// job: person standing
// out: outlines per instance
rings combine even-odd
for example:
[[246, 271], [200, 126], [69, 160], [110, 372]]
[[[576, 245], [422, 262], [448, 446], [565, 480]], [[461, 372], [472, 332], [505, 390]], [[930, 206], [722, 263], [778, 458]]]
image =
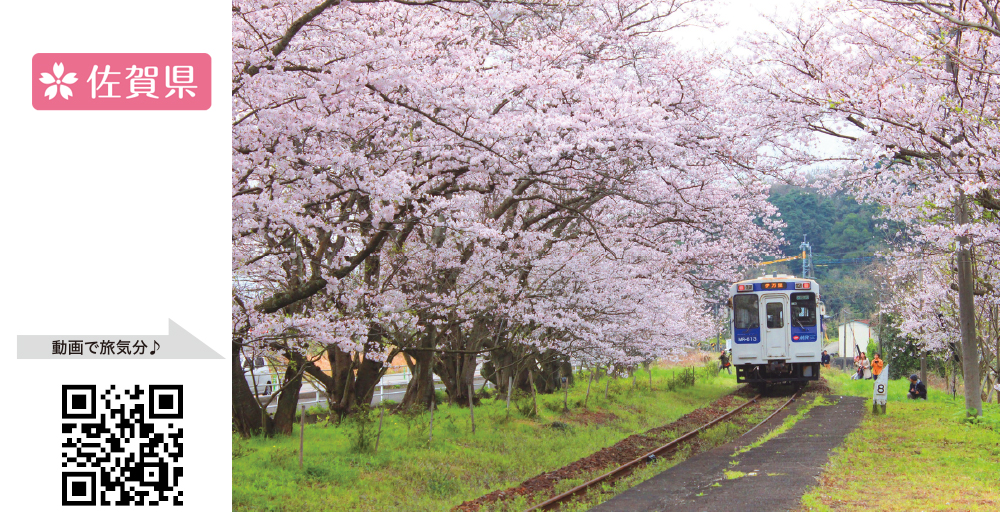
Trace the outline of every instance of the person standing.
[[876, 353], [871, 363], [871, 370], [873, 377], [876, 381], [884, 368], [884, 363], [881, 357], [880, 353]]
[[861, 365], [863, 373], [862, 378], [865, 379], [871, 379], [871, 362], [867, 357], [866, 353], [862, 352]]
[[721, 364], [720, 373], [722, 368], [726, 369], [730, 375], [732, 374], [731, 370], [730, 357], [724, 349], [719, 357]]
[[821, 357], [821, 365], [829, 369], [830, 367], [831, 357], [826, 350], [824, 350]]

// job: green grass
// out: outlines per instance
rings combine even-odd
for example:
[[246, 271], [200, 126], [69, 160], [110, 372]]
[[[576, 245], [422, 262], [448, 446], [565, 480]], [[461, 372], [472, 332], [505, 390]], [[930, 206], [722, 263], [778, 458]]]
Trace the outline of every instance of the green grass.
[[738, 471], [724, 470], [723, 472], [726, 479], [737, 479], [746, 476], [745, 472]]
[[[808, 491], [802, 499], [802, 509], [812, 511], [1000, 511], [1000, 429], [1000, 408], [995, 404], [984, 404], [983, 422], [976, 424], [964, 423], [964, 399], [960, 396], [955, 400], [947, 393], [930, 388], [927, 401], [907, 400], [908, 380], [902, 379], [889, 382], [887, 415], [873, 415], [867, 407], [860, 427], [847, 437], [845, 444], [835, 450], [821, 478], [820, 485]], [[871, 397], [873, 381], [852, 381], [847, 374], [826, 371], [825, 376], [836, 394]]]
[[[699, 368], [696, 386], [665, 392], [667, 381], [674, 375], [671, 370], [653, 369], [654, 392], [640, 373], [635, 391], [629, 378], [612, 381], [608, 400], [603, 399], [604, 382], [593, 384], [587, 410], [581, 407], [588, 382], [579, 377], [569, 393], [570, 413], [561, 412], [562, 394], [538, 397], [538, 417], [526, 417], [512, 404], [509, 416], [505, 410], [503, 398], [488, 399], [475, 409], [476, 433], [471, 433], [468, 409], [441, 405], [434, 416], [433, 442], [427, 443], [429, 414], [386, 415], [378, 453], [356, 452], [351, 441], [358, 431], [350, 421], [339, 426], [318, 424], [306, 425], [303, 470], [298, 468], [298, 436], [276, 438], [233, 439], [233, 510], [242, 511], [446, 510], [495, 490], [508, 488], [545, 471], [554, 470], [632, 435], [670, 422], [736, 389], [735, 377], [727, 375], [709, 377]], [[530, 506], [525, 499], [516, 499], [502, 506], [506, 509], [523, 509]], [[674, 461], [663, 460], [649, 466], [664, 469]], [[728, 428], [722, 425], [714, 435], [724, 437]], [[552, 427], [553, 421], [567, 424], [559, 429]], [[567, 489], [580, 483], [559, 483]]]

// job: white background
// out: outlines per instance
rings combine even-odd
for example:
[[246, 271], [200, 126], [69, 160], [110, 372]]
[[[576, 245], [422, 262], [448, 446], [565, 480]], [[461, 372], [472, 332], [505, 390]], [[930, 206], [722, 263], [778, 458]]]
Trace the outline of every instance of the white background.
[[[88, 361], [16, 360], [16, 334], [110, 335], [166, 335], [169, 317], [225, 357], [230, 351], [230, 84], [231, 4], [218, 0], [176, 0], [169, 2], [50, 0], [43, 2], [5, 2], [3, 18], [6, 39], [0, 85], [2, 132], [0, 139], [0, 338], [4, 345], [2, 383], [4, 506], [9, 511], [49, 511], [61, 507], [60, 416], [61, 384], [184, 384], [184, 505], [191, 511], [231, 511], [231, 416], [228, 360]], [[212, 58], [213, 107], [206, 111], [35, 111], [31, 105], [32, 56], [36, 53], [208, 53]]]

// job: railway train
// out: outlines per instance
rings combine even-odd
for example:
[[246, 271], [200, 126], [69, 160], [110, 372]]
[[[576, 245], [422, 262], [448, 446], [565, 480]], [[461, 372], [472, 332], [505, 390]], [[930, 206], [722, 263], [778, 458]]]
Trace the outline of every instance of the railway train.
[[752, 383], [764, 389], [769, 384], [812, 381], [819, 378], [823, 345], [823, 322], [825, 308], [821, 300], [819, 284], [815, 280], [775, 273], [769, 276], [739, 281], [730, 287], [728, 305], [730, 309], [730, 326], [732, 334], [732, 364], [736, 367], [737, 383]]

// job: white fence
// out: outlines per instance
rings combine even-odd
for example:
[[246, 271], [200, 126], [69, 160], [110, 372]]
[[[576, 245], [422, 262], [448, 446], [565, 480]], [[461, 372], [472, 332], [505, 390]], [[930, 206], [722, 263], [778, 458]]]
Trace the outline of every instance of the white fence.
[[[377, 385], [372, 401], [372, 405], [380, 404], [385, 400], [395, 396], [401, 399], [412, 376], [408, 366], [390, 366]], [[321, 387], [316, 387], [316, 380], [306, 375], [300, 388], [299, 405], [308, 407], [317, 406], [324, 407], [328, 405], [327, 399]], [[482, 381], [482, 385], [477, 385], [479, 390], [490, 387], [490, 383], [481, 376], [482, 361], [479, 361], [474, 372], [474, 382]], [[272, 374], [275, 383], [271, 389], [275, 391], [280, 388], [284, 370], [276, 367]], [[444, 389], [441, 379], [434, 373], [433, 377], [435, 390], [440, 390]], [[571, 359], [571, 363], [574, 373], [582, 368], [582, 363]], [[260, 394], [257, 400], [263, 404], [269, 400], [271, 396]], [[277, 408], [276, 401], [272, 401], [267, 407], [268, 412], [273, 412]], [[263, 382], [262, 377], [257, 374], [258, 384]], [[328, 368], [322, 371], [329, 372]]]
[[[412, 376], [407, 366], [390, 366], [377, 385], [374, 394], [372, 404], [376, 405], [393, 396], [397, 396], [401, 399]], [[308, 407], [317, 406], [325, 407], [328, 403], [324, 392], [314, 384], [315, 380], [306, 375], [303, 380], [299, 396], [299, 405]], [[482, 384], [477, 386], [479, 390], [489, 386], [489, 382], [482, 377], [481, 372], [482, 362], [478, 362], [474, 374], [474, 381], [482, 380]], [[277, 369], [273, 374], [276, 383], [271, 390], [277, 391], [281, 386], [280, 380], [283, 376]], [[434, 373], [433, 380], [435, 390], [445, 389], [440, 378]], [[268, 402], [269, 396], [261, 394], [257, 398], [261, 403]], [[272, 401], [266, 408], [272, 412], [276, 409], [276, 402]], [[262, 379], [258, 377], [258, 382]]]

